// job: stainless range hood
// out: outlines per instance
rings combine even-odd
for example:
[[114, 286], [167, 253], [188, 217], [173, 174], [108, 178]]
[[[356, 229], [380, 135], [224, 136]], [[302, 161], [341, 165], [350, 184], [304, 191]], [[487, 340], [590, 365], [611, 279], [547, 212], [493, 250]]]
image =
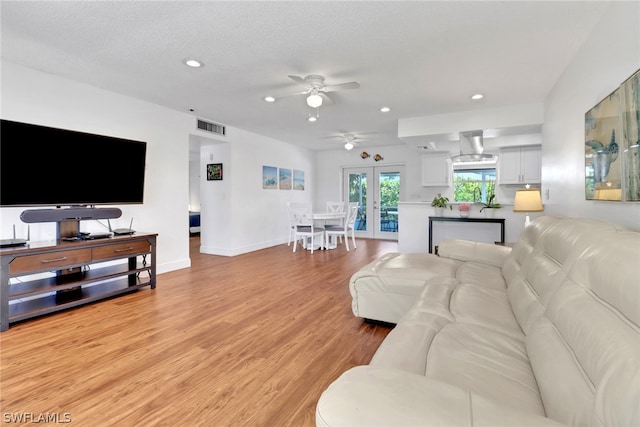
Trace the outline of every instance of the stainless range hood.
[[483, 135], [483, 130], [475, 130], [471, 131], [459, 132], [460, 155], [450, 157], [451, 161], [455, 163], [482, 162], [494, 162], [497, 160], [497, 156], [490, 154], [484, 154]]

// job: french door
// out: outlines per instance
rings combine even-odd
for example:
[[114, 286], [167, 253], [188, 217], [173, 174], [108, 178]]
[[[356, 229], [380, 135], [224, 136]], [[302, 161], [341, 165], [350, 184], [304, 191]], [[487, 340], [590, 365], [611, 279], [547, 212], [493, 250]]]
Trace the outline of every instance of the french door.
[[348, 202], [357, 202], [360, 207], [355, 225], [356, 231], [356, 236], [368, 238], [397, 240], [398, 230], [400, 225], [398, 219], [398, 202], [403, 199], [401, 185], [404, 173], [404, 165], [382, 166], [351, 168], [347, 168], [343, 170], [344, 195]]

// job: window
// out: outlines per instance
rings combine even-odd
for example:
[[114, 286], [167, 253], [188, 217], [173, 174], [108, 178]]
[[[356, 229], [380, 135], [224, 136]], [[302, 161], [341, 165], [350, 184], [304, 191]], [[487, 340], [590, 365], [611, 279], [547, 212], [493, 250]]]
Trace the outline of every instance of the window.
[[491, 168], [459, 169], [454, 169], [453, 173], [454, 189], [454, 202], [487, 202], [487, 197], [495, 193], [496, 175], [496, 170], [494, 166]]

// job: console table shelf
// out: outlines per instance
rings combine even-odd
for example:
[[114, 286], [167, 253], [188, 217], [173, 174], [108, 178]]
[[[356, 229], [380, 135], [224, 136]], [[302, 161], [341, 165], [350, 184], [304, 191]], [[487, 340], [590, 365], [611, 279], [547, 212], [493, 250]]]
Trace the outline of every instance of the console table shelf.
[[[106, 239], [71, 242], [35, 242], [23, 247], [0, 248], [1, 269], [0, 298], [0, 330], [7, 330], [10, 323], [16, 322], [127, 293], [149, 285], [153, 290], [156, 285], [155, 255], [157, 234], [140, 233], [129, 236], [119, 236]], [[54, 277], [32, 277], [44, 272], [56, 273]], [[104, 263], [125, 259], [129, 262], [109, 265]], [[25, 275], [24, 280], [12, 282], [12, 279]], [[88, 265], [92, 268], [83, 271]]]
[[428, 252], [433, 253], [433, 224], [436, 222], [445, 222], [468, 223], [491, 223], [498, 224], [500, 228], [500, 243], [504, 243], [505, 239], [505, 218], [481, 218], [465, 217], [467, 218], [459, 217], [451, 217], [429, 216], [428, 235]]

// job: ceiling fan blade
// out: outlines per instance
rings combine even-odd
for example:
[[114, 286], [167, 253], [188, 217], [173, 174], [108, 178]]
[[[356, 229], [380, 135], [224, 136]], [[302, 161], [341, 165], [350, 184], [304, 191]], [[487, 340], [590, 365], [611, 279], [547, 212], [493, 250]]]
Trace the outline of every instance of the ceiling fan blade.
[[306, 83], [305, 79], [299, 76], [291, 75], [288, 76], [288, 77], [297, 83], [301, 84], [306, 85], [307, 81]]
[[323, 99], [323, 103], [326, 105], [333, 105], [334, 103], [334, 101], [326, 93], [320, 92], [317, 94]]
[[330, 92], [342, 90], [352, 89], [356, 89], [360, 87], [360, 84], [357, 82], [347, 82], [349, 83], [345, 83], [333, 85], [328, 85], [324, 87], [324, 91], [326, 92]]
[[287, 98], [295, 96], [305, 95], [309, 94], [310, 90], [304, 90], [306, 91], [302, 91], [285, 94], [275, 96], [276, 101], [280, 99]]

